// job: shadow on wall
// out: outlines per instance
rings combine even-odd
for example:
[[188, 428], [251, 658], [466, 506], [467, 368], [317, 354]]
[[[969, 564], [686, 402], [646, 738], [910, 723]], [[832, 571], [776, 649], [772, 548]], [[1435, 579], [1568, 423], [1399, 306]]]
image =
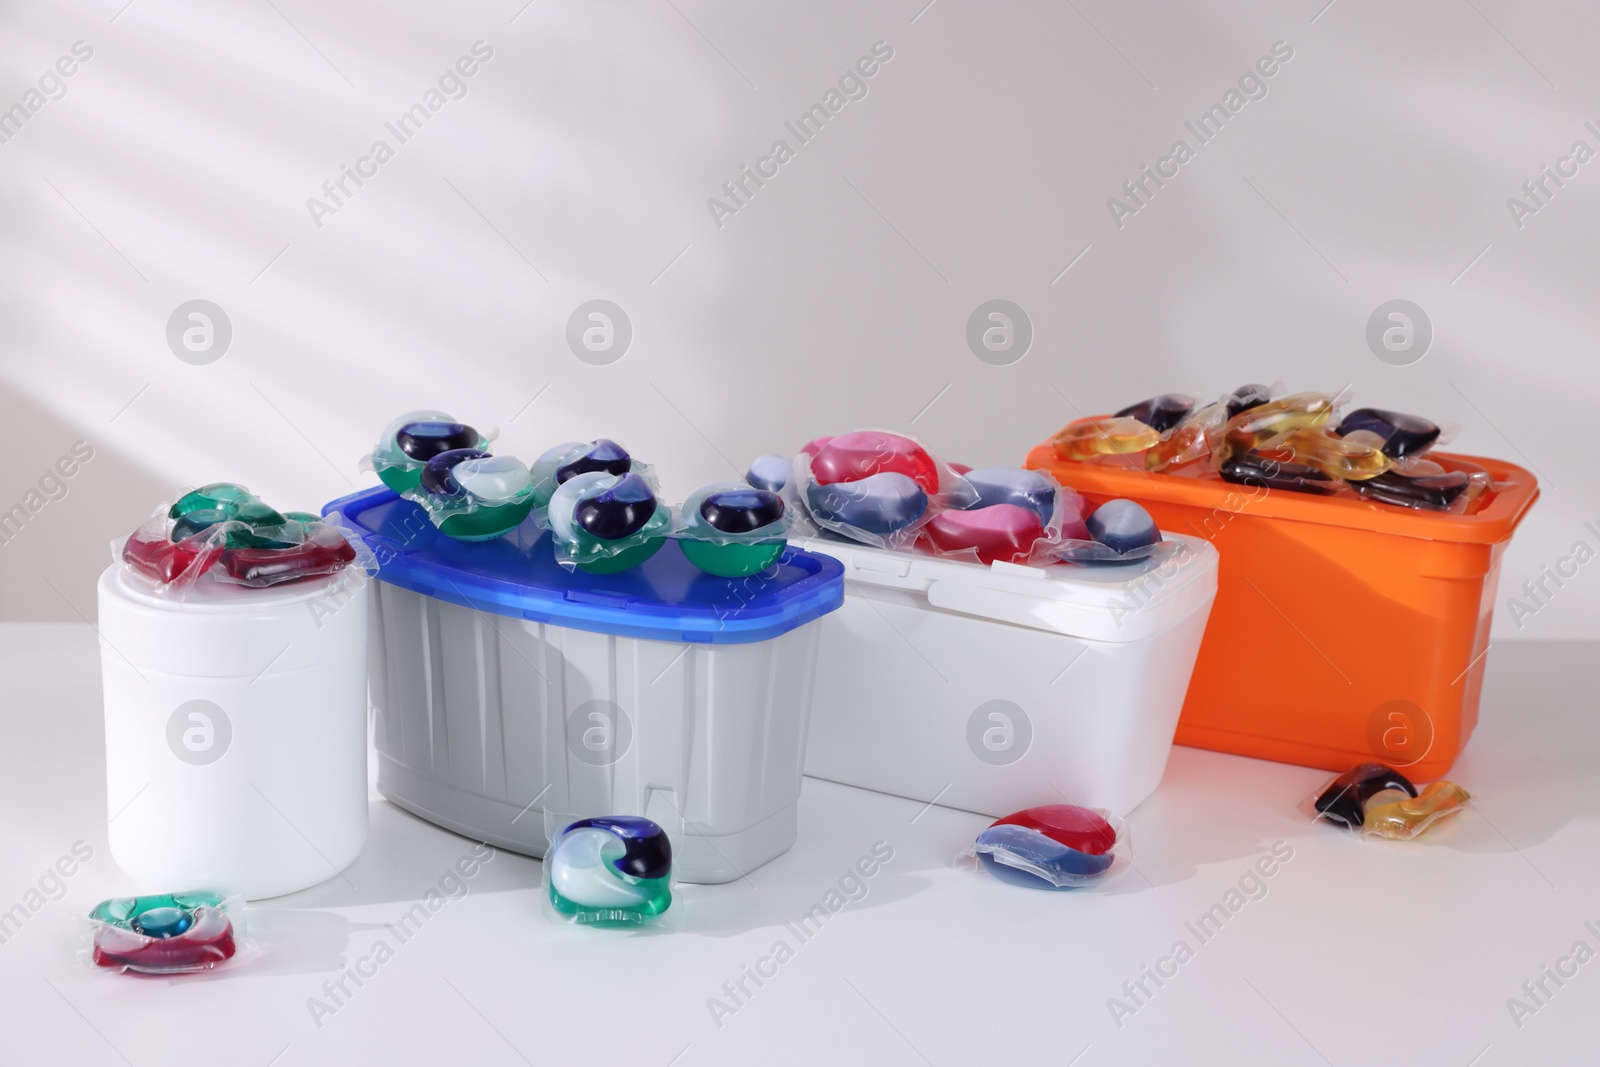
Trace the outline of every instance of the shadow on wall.
[[110, 540], [127, 535], [160, 499], [169, 499], [175, 487], [162, 484], [152, 473], [127, 461], [91, 432], [64, 422], [0, 381], [0, 409], [6, 410], [11, 443], [9, 461], [0, 472], [0, 621], [79, 621], [95, 619], [95, 582], [110, 558]]

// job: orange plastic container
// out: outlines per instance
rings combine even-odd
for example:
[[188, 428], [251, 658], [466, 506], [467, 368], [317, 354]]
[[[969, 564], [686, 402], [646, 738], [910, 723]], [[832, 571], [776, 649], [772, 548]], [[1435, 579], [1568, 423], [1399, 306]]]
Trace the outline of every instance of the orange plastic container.
[[1092, 500], [1123, 496], [1143, 504], [1163, 530], [1206, 537], [1220, 552], [1219, 589], [1176, 732], [1176, 743], [1335, 770], [1375, 757], [1424, 782], [1445, 775], [1475, 727], [1501, 556], [1515, 529], [1539, 494], [1535, 477], [1520, 467], [1488, 458], [1428, 454], [1448, 470], [1463, 460], [1488, 470], [1495, 482], [1464, 515], [1424, 512], [1346, 496], [1322, 497], [1229, 483], [1200, 475], [1204, 462], [1170, 474], [1060, 460], [1048, 441], [1029, 452], [1025, 466], [1047, 471]]

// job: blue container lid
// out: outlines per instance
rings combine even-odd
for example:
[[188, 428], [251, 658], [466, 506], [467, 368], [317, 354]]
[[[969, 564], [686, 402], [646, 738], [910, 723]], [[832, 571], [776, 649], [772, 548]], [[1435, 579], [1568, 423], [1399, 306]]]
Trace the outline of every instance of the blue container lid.
[[724, 578], [705, 573], [687, 560], [674, 540], [641, 565], [619, 573], [599, 575], [567, 570], [557, 563], [549, 536], [532, 518], [500, 539], [472, 542], [455, 540], [437, 531], [421, 507], [384, 487], [375, 487], [332, 501], [322, 508], [323, 516], [337, 511], [373, 551], [379, 562], [378, 580], [472, 609], [589, 631], [654, 640], [723, 644], [749, 643], [775, 638], [842, 606], [844, 568], [833, 558], [788, 546], [773, 570], [745, 578]]

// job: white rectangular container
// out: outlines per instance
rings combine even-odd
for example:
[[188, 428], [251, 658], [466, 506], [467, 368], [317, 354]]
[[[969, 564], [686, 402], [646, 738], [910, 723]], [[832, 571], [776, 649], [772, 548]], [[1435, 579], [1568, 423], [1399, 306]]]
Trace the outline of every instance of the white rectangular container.
[[557, 567], [548, 538], [531, 524], [493, 542], [455, 542], [411, 521], [421, 512], [385, 489], [332, 502], [373, 547], [381, 566], [373, 600], [369, 671], [381, 794], [415, 814], [476, 840], [539, 857], [547, 846], [546, 816], [642, 815], [664, 826], [673, 842], [675, 876], [689, 882], [730, 882], [793, 845], [821, 617], [842, 602], [841, 567], [831, 558], [790, 550], [773, 574], [750, 579], [721, 579], [698, 571], [671, 541], [639, 568], [612, 575], [589, 575]]
[[985, 565], [824, 539], [796, 542], [810, 550], [833, 555], [845, 566], [846, 605], [824, 620], [806, 772], [817, 777], [994, 816], [1041, 804], [1069, 802], [1127, 814], [1159, 785], [1217, 584], [1218, 553], [1205, 540], [1166, 534], [1185, 550], [1165, 564], [1033, 568], [1005, 563]]

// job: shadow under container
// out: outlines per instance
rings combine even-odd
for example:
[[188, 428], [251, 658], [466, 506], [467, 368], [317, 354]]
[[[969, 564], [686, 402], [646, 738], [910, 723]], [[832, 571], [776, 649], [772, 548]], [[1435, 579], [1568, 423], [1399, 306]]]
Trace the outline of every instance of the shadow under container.
[[1167, 764], [1176, 725], [1217, 585], [1217, 551], [1200, 539], [1171, 537], [1187, 550], [1171, 560], [1120, 565], [1059, 564], [1041, 567], [940, 558], [914, 551], [893, 551], [829, 537], [798, 542], [808, 549], [837, 557], [845, 567], [847, 593], [843, 609], [824, 620], [806, 771], [813, 776], [996, 817], [1039, 804], [1070, 802], [1127, 814], [1158, 787]]
[[1376, 758], [1423, 782], [1445, 776], [1476, 727], [1502, 552], [1539, 493], [1534, 475], [1509, 463], [1479, 457], [1427, 454], [1447, 470], [1483, 468], [1495, 481], [1463, 514], [1423, 511], [1373, 502], [1352, 495], [1318, 496], [1220, 481], [1202, 461], [1172, 474], [1061, 460], [1048, 441], [1030, 451], [1025, 466], [1046, 471], [1094, 501], [1123, 496], [1143, 504], [1161, 528], [1208, 539], [1222, 555], [1219, 591], [1175, 737], [1180, 744], [1334, 770]]
[[675, 878], [702, 883], [730, 882], [793, 845], [821, 618], [843, 600], [842, 570], [834, 560], [790, 547], [770, 571], [747, 578], [720, 578], [695, 568], [671, 539], [639, 567], [604, 576], [566, 570], [556, 562], [549, 534], [531, 519], [502, 538], [479, 542], [456, 541], [437, 532], [419, 507], [380, 487], [331, 502], [376, 554], [380, 568], [373, 595], [369, 674], [381, 795], [416, 815], [470, 838], [540, 858], [548, 844], [547, 816], [638, 815], [657, 821], [673, 840]]

